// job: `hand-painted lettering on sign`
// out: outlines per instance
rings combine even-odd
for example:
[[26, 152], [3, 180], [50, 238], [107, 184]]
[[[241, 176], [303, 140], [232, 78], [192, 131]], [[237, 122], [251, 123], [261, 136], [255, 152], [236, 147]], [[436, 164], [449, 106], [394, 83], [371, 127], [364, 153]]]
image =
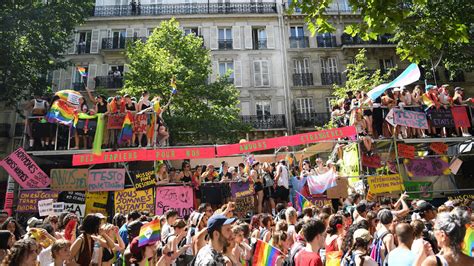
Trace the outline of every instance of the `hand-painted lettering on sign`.
[[75, 169], [73, 168], [71, 169], [52, 169], [50, 174], [52, 182], [51, 183], [51, 189], [61, 191], [83, 191], [87, 190], [87, 185], [88, 169], [79, 168]]
[[155, 210], [157, 215], [161, 215], [169, 209], [173, 209], [177, 211], [180, 217], [184, 217], [189, 215], [194, 209], [193, 204], [193, 192], [191, 187], [185, 186], [166, 186], [162, 187], [158, 187], [156, 191], [156, 208]]
[[412, 111], [397, 109], [393, 109], [394, 119], [394, 124], [404, 126], [415, 128], [426, 129], [428, 129], [428, 125], [425, 113]]
[[15, 151], [3, 159], [0, 164], [10, 175], [15, 181], [19, 183], [22, 188], [27, 189], [41, 188], [45, 188], [50, 185], [51, 180], [50, 179], [26, 152], [23, 148], [20, 147]]
[[89, 170], [88, 183], [88, 191], [112, 191], [123, 190], [124, 186], [125, 176], [125, 169], [109, 168], [111, 169], [97, 169]]
[[126, 214], [133, 210], [140, 211], [146, 211], [150, 213], [154, 213], [153, 189], [141, 190], [135, 190], [135, 188], [132, 188], [119, 191], [115, 191], [114, 195], [115, 213], [119, 213]]

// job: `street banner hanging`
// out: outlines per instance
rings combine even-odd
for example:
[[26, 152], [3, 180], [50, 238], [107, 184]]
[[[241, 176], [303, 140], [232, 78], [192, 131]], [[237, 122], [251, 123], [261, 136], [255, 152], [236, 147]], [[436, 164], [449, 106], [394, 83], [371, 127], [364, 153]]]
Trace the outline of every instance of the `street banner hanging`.
[[121, 168], [120, 169], [114, 168], [108, 169], [93, 169], [89, 170], [88, 180], [87, 185], [87, 191], [115, 191], [124, 189], [125, 175], [125, 169]]
[[471, 127], [471, 126], [468, 115], [467, 114], [466, 107], [462, 106], [455, 106], [451, 107], [451, 110], [453, 117], [454, 122], [456, 127], [460, 127], [467, 128]]
[[394, 175], [378, 176], [369, 176], [367, 180], [368, 180], [369, 188], [371, 193], [378, 194], [388, 192], [404, 191], [404, 185], [402, 177], [398, 174], [392, 174]]
[[180, 217], [184, 217], [187, 216], [194, 210], [193, 206], [193, 194], [192, 187], [186, 186], [165, 186], [161, 187], [157, 187], [156, 192], [156, 208], [155, 210], [157, 215], [161, 215], [168, 210], [173, 209], [177, 211]]
[[434, 109], [430, 109], [426, 112], [428, 113], [430, 117], [431, 125], [436, 128], [439, 128], [446, 127], [450, 128], [455, 126], [455, 123], [453, 119], [453, 115], [451, 110], [450, 109], [440, 108], [439, 109], [433, 108]]
[[399, 157], [404, 158], [414, 159], [415, 153], [415, 148], [414, 146], [400, 143], [398, 143], [397, 146], [398, 153]]
[[404, 159], [404, 165], [407, 173], [409, 177], [425, 177], [436, 176], [447, 175], [451, 173], [447, 157], [442, 157], [438, 158], [434, 158], [414, 159]]
[[129, 150], [110, 152], [103, 152], [99, 155], [89, 154], [74, 154], [73, 157], [73, 163], [72, 161], [73, 166], [89, 165], [96, 164], [102, 164], [122, 162], [141, 161], [147, 161], [147, 154], [145, 149], [137, 149], [135, 150]]
[[127, 214], [132, 211], [136, 210], [137, 211], [146, 211], [152, 214], [155, 212], [154, 200], [153, 189], [141, 190], [135, 190], [135, 188], [131, 188], [123, 190], [114, 192], [114, 201], [115, 213]]
[[50, 175], [51, 177], [51, 189], [61, 191], [83, 191], [87, 190], [88, 169], [82, 168], [72, 168], [68, 169], [51, 169]]
[[101, 213], [106, 216], [107, 216], [107, 210], [108, 192], [104, 191], [105, 192], [91, 192], [87, 191], [85, 195], [85, 214], [97, 213]]
[[26, 189], [45, 188], [49, 186], [51, 181], [50, 179], [26, 152], [22, 147], [21, 147], [3, 159], [0, 164], [9, 174], [22, 188]]
[[215, 158], [215, 147], [189, 148], [169, 148], [161, 149], [147, 150], [147, 161], [168, 160], [196, 159], [201, 158]]
[[20, 212], [34, 213], [38, 212], [38, 203], [40, 200], [51, 199], [55, 202], [58, 198], [58, 191], [45, 190], [41, 191], [42, 190], [32, 190], [28, 191], [20, 191], [18, 199], [18, 204], [15, 212], [22, 213]]
[[409, 197], [409, 199], [417, 199], [432, 200], [433, 196], [433, 192], [429, 192], [430, 190], [432, 191], [432, 182], [428, 181], [404, 181], [405, 191], [410, 192], [417, 192], [415, 193], [408, 193]]
[[248, 182], [234, 182], [230, 184], [231, 190], [231, 194], [235, 201], [235, 208], [234, 213], [240, 218], [245, 217], [247, 213], [254, 210], [254, 189], [252, 185]]
[[428, 129], [428, 124], [425, 113], [405, 110], [397, 109], [393, 109], [394, 120], [394, 124], [408, 127], [424, 129]]

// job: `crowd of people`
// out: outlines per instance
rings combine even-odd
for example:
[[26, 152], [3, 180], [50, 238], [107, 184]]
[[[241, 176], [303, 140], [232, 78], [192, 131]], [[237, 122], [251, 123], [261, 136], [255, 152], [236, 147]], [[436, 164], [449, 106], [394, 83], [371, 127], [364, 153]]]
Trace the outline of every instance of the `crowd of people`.
[[[133, 134], [132, 138], [122, 143], [119, 140], [121, 126], [120, 122], [119, 128], [106, 128], [104, 131], [102, 147], [116, 149], [119, 147], [166, 146], [169, 135], [163, 118], [163, 114], [167, 109], [171, 101], [171, 97], [166, 105], [160, 106], [161, 97], [157, 96], [152, 99], [147, 91], [143, 92], [139, 100], [127, 94], [122, 96], [118, 95], [108, 98], [100, 94], [94, 97], [90, 90], [86, 88], [89, 102], [82, 96], [78, 96], [78, 104], [74, 105], [68, 102], [67, 104], [74, 108], [77, 113], [81, 113], [89, 115], [104, 114], [105, 123], [107, 126], [107, 121], [113, 117], [123, 122], [126, 113], [132, 113]], [[82, 148], [86, 149], [91, 148], [97, 125], [97, 118], [85, 119], [79, 119], [77, 123], [74, 127], [62, 126], [55, 123], [49, 123], [46, 118], [47, 114], [54, 102], [61, 98], [57, 95], [50, 99], [44, 96], [36, 95], [33, 99], [26, 104], [25, 109], [28, 113], [27, 134], [29, 141], [29, 149], [44, 150], [59, 149], [77, 149]]]
[[[455, 87], [453, 95], [450, 91], [450, 86], [446, 84], [439, 87], [431, 85], [422, 86], [417, 84], [411, 92], [405, 87], [389, 89], [384, 92], [382, 96], [374, 100], [368, 97], [367, 93], [363, 91], [348, 92], [346, 97], [342, 99], [338, 99], [332, 108], [331, 119], [334, 125], [339, 126], [345, 126], [352, 125], [356, 127], [360, 136], [371, 138], [390, 138], [394, 136], [400, 139], [405, 138], [450, 137], [460, 136], [467, 137], [472, 135], [468, 132], [469, 128], [436, 128], [431, 125], [430, 114], [434, 110], [442, 108], [447, 109], [453, 106], [458, 106], [465, 105], [472, 102], [472, 98], [466, 98], [464, 94], [464, 89], [460, 87]], [[429, 130], [393, 125], [385, 120], [391, 109], [395, 108], [425, 113], [428, 119]]]
[[[229, 202], [215, 209], [209, 204], [203, 203], [187, 217], [179, 217], [177, 211], [170, 209], [159, 217], [146, 212], [132, 211], [126, 215], [118, 214], [108, 218], [101, 214], [89, 214], [82, 219], [71, 213], [48, 216], [43, 220], [33, 217], [28, 220], [26, 230], [11, 217], [3, 213], [0, 217], [0, 265], [36, 265], [45, 266], [79, 265], [83, 266], [96, 265], [259, 265], [254, 253], [257, 241], [263, 241], [278, 250], [278, 257], [274, 265], [318, 266], [323, 265], [408, 265], [452, 265], [474, 265], [472, 243], [467, 243], [466, 231], [473, 235], [474, 221], [471, 202], [458, 200], [448, 201], [437, 208], [427, 201], [417, 199], [408, 204], [405, 192], [395, 203], [390, 197], [375, 201], [363, 200], [360, 194], [351, 194], [337, 209], [330, 205], [322, 207], [311, 206], [299, 211], [290, 205], [278, 203], [278, 214], [263, 213], [255, 215], [248, 221], [235, 216], [235, 202]], [[141, 227], [157, 219], [160, 224], [160, 240], [140, 245]]]

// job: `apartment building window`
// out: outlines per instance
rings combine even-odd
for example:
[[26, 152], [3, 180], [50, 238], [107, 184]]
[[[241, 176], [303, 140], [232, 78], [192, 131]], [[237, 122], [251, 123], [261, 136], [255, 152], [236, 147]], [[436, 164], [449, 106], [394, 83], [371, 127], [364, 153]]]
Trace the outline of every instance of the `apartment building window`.
[[219, 28], [218, 31], [218, 45], [219, 49], [225, 50], [228, 49], [232, 49], [232, 42], [233, 44], [232, 37], [232, 29], [230, 28]]
[[313, 85], [313, 78], [312, 74], [310, 70], [309, 58], [305, 58], [301, 59], [294, 59], [293, 61], [294, 69], [293, 80], [294, 86], [306, 86]]
[[317, 46], [321, 48], [328, 48], [337, 47], [336, 38], [336, 36], [335, 36], [330, 33], [321, 33], [323, 34], [318, 34], [316, 38], [317, 40]]
[[336, 100], [337, 102], [337, 97], [326, 97], [325, 102], [325, 107], [328, 113], [331, 113], [332, 112], [333, 102], [334, 104]]
[[268, 86], [270, 85], [270, 78], [268, 61], [266, 60], [258, 60], [254, 61], [254, 79], [255, 87], [259, 87]]
[[199, 34], [199, 29], [197, 27], [194, 27], [190, 28], [184, 28], [184, 33], [185, 35], [194, 34], [196, 36], [200, 35]]
[[124, 49], [125, 47], [126, 30], [118, 30], [116, 31], [112, 31], [112, 48], [115, 49]]
[[308, 37], [304, 36], [304, 31], [303, 26], [293, 26], [295, 27], [290, 27], [290, 48], [304, 48], [309, 47], [309, 44]]
[[379, 62], [380, 68], [382, 73], [386, 73], [389, 69], [394, 67], [394, 64], [392, 59], [380, 59]]
[[267, 48], [267, 36], [266, 29], [264, 28], [256, 28], [255, 30], [254, 28], [252, 33], [253, 39], [253, 48], [254, 50], [265, 49]]
[[305, 114], [312, 113], [313, 111], [313, 99], [311, 98], [297, 98], [296, 104], [297, 112], [297, 113], [301, 114]]
[[234, 83], [234, 66], [233, 62], [219, 62], [219, 73], [222, 77], [223, 76], [230, 70], [231, 70], [231, 72], [228, 78], [228, 80], [230, 83]]
[[[81, 91], [85, 89], [85, 84], [87, 84], [87, 76], [82, 76], [78, 70], [77, 67], [74, 67], [72, 79], [72, 86], [75, 91]], [[81, 66], [85, 68], [87, 74], [88, 72], [88, 66]]]
[[78, 54], [85, 54], [90, 53], [91, 42], [91, 38], [92, 32], [90, 31], [83, 31], [79, 32], [79, 41], [77, 44], [77, 50]]
[[337, 58], [333, 57], [330, 57], [326, 58], [322, 58], [321, 61], [321, 70], [322, 68], [321, 77], [322, 85], [342, 84], [342, 80], [341, 73], [338, 72], [337, 62]]
[[271, 106], [270, 101], [257, 101], [256, 104], [256, 114], [259, 120], [260, 119], [264, 119], [262, 120], [269, 119], [270, 119], [271, 111]]

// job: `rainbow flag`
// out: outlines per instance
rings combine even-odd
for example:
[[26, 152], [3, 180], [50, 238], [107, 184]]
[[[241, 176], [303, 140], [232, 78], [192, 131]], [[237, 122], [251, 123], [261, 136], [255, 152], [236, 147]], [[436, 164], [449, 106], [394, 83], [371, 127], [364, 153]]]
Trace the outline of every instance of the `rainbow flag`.
[[426, 108], [424, 109], [428, 109], [435, 104], [426, 94], [423, 94], [422, 96], [422, 100], [421, 98], [423, 105], [426, 105]]
[[279, 250], [267, 243], [261, 240], [257, 240], [254, 256], [253, 260], [252, 265], [267, 266], [272, 266], [276, 265], [276, 262], [278, 257], [281, 253]]
[[46, 116], [47, 121], [51, 123], [60, 123], [66, 125], [71, 125], [75, 126], [77, 123], [78, 119], [78, 115], [76, 110], [72, 107], [67, 104], [67, 102], [61, 99], [57, 99], [52, 105], [49, 111]]
[[153, 244], [159, 241], [161, 237], [161, 233], [160, 222], [159, 220], [155, 220], [142, 226], [140, 230], [139, 238], [139, 242], [138, 246], [140, 247]]
[[311, 207], [313, 204], [308, 200], [301, 194], [299, 192], [295, 191], [297, 193], [296, 198], [296, 203], [298, 211], [302, 212], [304, 208]]
[[85, 68], [83, 67], [77, 67], [77, 69], [80, 74], [80, 75], [84, 77], [85, 76], [87, 76], [87, 73]]
[[124, 120], [120, 134], [118, 139], [118, 143], [119, 145], [123, 143], [124, 142], [131, 140], [133, 135], [133, 129], [132, 125], [133, 117], [131, 113], [132, 112], [127, 112], [127, 113]]
[[474, 227], [473, 227], [468, 224], [467, 226], [466, 224], [466, 232], [462, 247], [463, 247], [462, 252], [467, 255], [471, 257], [474, 257]]

